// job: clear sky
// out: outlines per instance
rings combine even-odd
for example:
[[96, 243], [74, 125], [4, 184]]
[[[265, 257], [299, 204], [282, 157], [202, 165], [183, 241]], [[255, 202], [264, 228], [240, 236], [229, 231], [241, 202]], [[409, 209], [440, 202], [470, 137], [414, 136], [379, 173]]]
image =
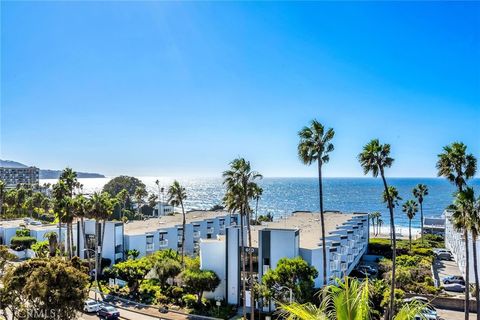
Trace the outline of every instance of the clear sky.
[[335, 150], [325, 171], [326, 176], [363, 176], [355, 156], [372, 137], [390, 143], [396, 163], [387, 173], [392, 176], [434, 176], [436, 156], [444, 145], [456, 140], [465, 142], [476, 156], [480, 158], [480, 3], [441, 2], [323, 3], [303, 2], [232, 3], [114, 2], [1, 2], [1, 157], [45, 168], [59, 169], [68, 165], [79, 171], [101, 172], [107, 175], [126, 174], [149, 176], [218, 176], [234, 157], [243, 156], [250, 160], [255, 168], [267, 176], [316, 176], [315, 168], [302, 166], [296, 155], [297, 131], [314, 117], [336, 131]]

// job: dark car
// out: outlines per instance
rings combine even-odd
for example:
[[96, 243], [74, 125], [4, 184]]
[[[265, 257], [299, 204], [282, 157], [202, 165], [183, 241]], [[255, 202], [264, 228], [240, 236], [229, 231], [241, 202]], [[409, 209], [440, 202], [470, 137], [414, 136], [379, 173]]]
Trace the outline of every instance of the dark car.
[[118, 310], [114, 307], [110, 306], [103, 306], [97, 311], [97, 315], [101, 318], [111, 320], [119, 319], [120, 314]]

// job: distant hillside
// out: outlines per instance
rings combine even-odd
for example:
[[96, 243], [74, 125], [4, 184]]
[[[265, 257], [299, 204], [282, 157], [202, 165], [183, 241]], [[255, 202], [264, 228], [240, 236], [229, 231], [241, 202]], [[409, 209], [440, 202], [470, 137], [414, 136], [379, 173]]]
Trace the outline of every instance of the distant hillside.
[[[40, 169], [40, 171], [39, 175], [40, 179], [58, 179], [61, 173], [61, 170]], [[0, 158], [0, 167], [21, 168], [29, 167], [26, 165], [15, 161], [7, 160], [1, 160]], [[77, 172], [78, 179], [79, 178], [105, 178], [105, 176], [101, 174], [95, 173], [81, 172]]]

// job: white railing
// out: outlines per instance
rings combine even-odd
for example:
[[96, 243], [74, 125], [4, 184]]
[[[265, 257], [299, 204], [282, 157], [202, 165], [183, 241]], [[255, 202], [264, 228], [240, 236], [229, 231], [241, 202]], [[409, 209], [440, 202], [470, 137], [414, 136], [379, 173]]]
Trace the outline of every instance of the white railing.
[[194, 231], [193, 233], [193, 237], [196, 238], [200, 238], [201, 234], [201, 232], [199, 231]]
[[214, 232], [214, 228], [212, 227], [208, 227], [207, 230], [207, 234], [213, 234]]
[[154, 245], [153, 243], [151, 244], [147, 244], [146, 247], [146, 251], [153, 251], [154, 249]]

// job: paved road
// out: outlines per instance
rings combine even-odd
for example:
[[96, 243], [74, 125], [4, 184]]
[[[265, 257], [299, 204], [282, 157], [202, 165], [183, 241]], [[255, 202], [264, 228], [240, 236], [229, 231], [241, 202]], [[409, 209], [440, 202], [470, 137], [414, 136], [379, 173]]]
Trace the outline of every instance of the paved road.
[[[449, 320], [464, 320], [465, 318], [464, 312], [455, 311], [447, 310], [437, 309], [438, 314], [442, 319]], [[469, 320], [475, 320], [476, 318], [476, 314], [474, 313], [470, 313], [469, 318]]]
[[[119, 309], [121, 317], [121, 319], [130, 320], [157, 320], [161, 318], [150, 316], [143, 315], [129, 311]], [[83, 320], [99, 320], [99, 318], [94, 314], [82, 314], [80, 318], [78, 319]]]

